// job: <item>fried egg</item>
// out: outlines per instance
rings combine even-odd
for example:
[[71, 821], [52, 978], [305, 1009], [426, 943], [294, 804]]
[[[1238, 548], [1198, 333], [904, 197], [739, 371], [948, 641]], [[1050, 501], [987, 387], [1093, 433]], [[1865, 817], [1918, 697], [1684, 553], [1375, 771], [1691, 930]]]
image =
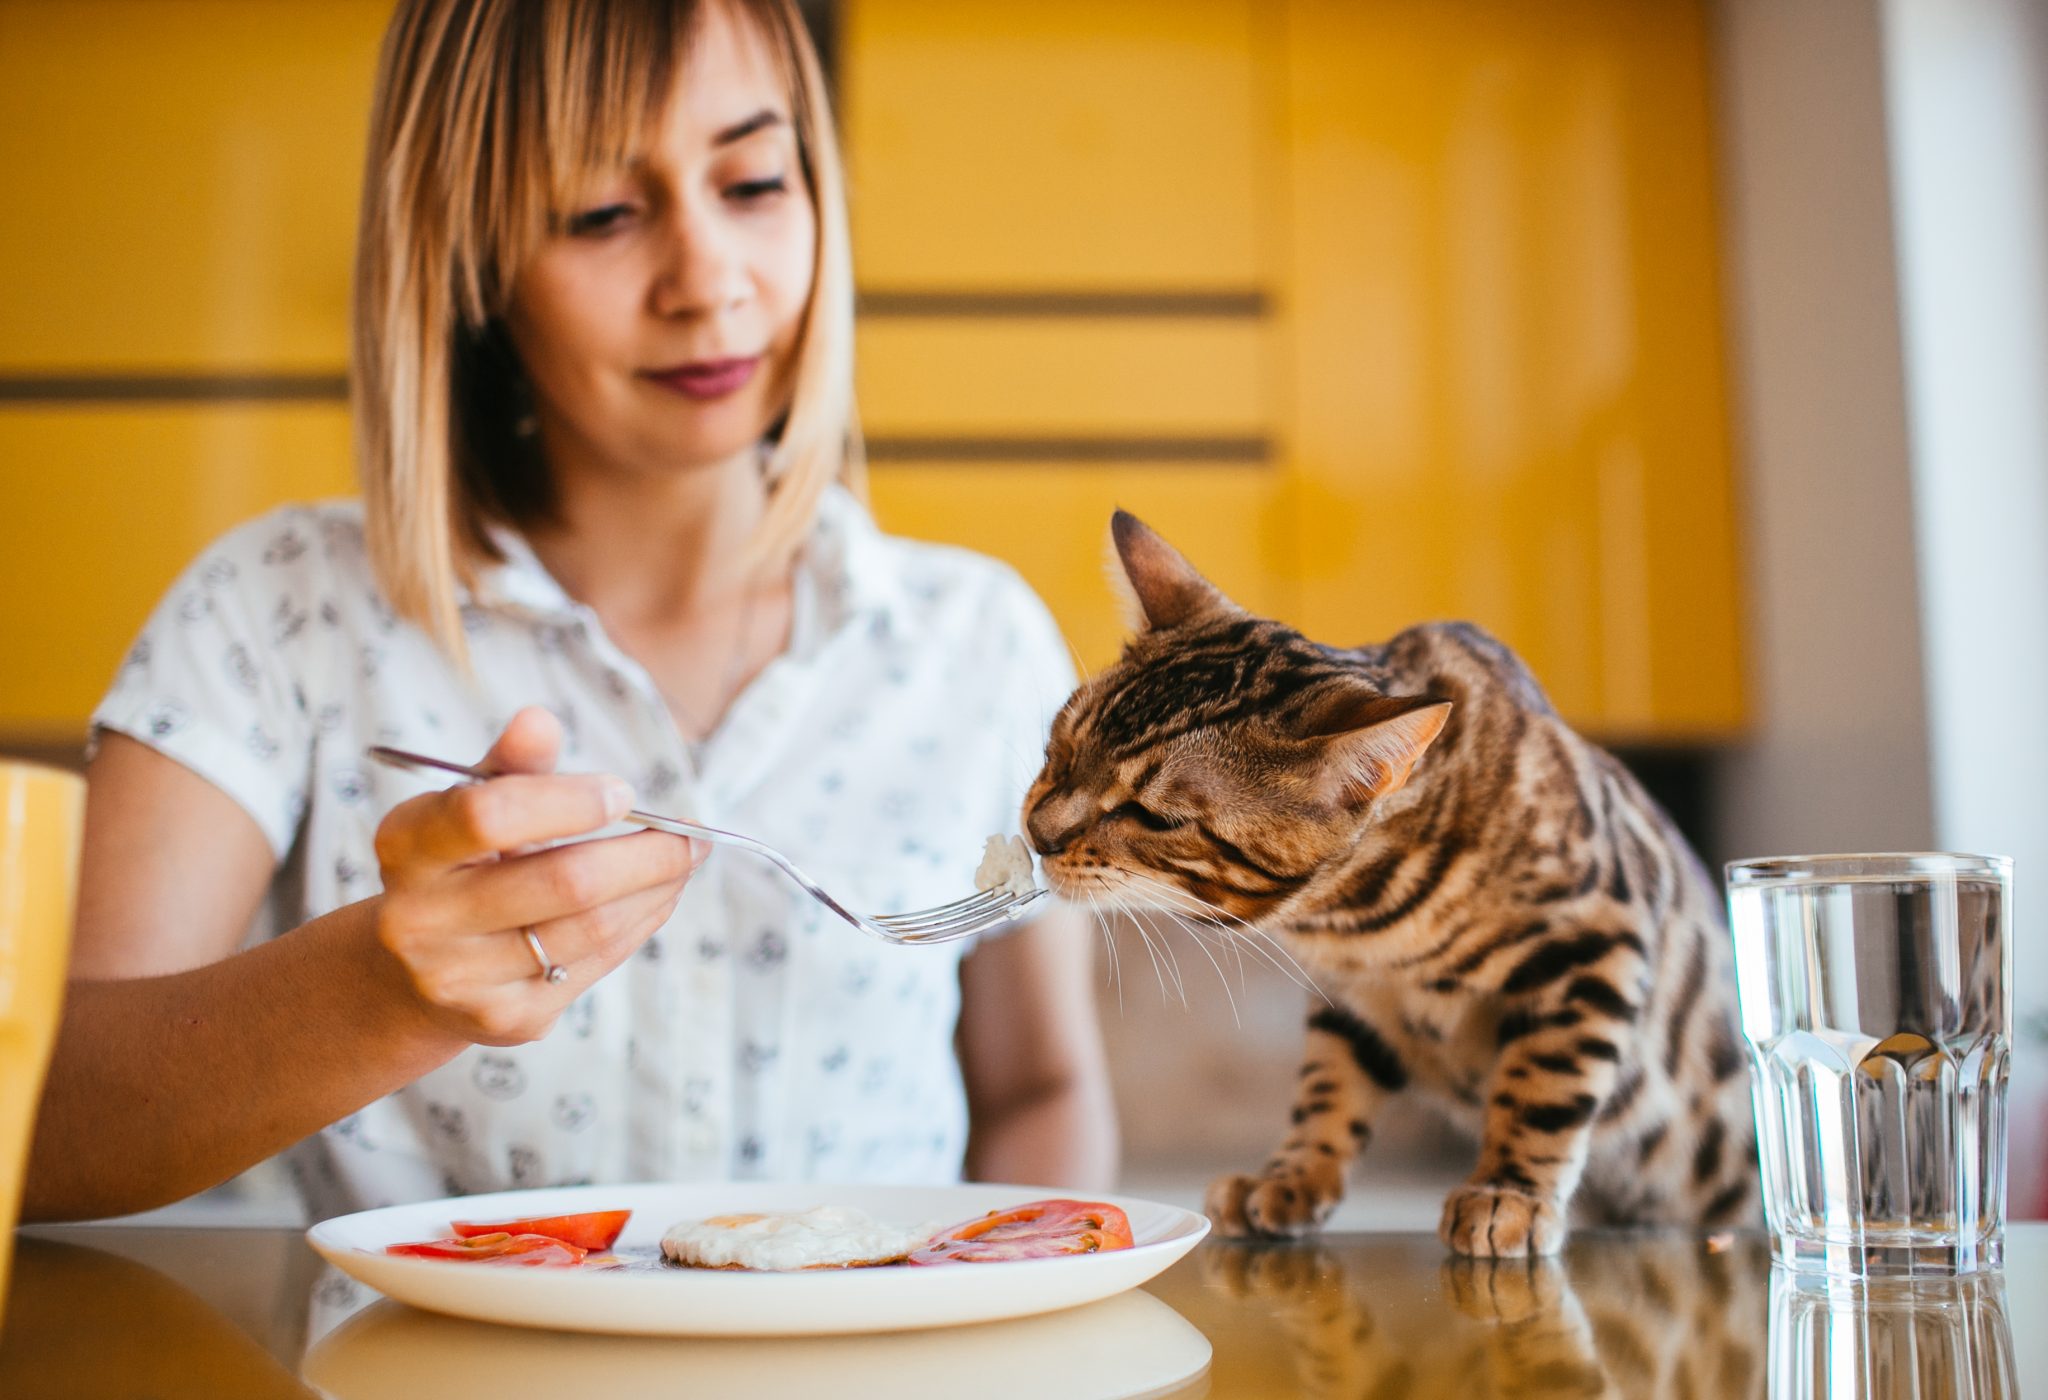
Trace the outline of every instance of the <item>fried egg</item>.
[[900, 1261], [931, 1237], [935, 1226], [905, 1227], [878, 1220], [856, 1208], [824, 1206], [805, 1211], [732, 1214], [676, 1223], [663, 1235], [662, 1250], [671, 1261], [690, 1267], [785, 1271], [882, 1265]]

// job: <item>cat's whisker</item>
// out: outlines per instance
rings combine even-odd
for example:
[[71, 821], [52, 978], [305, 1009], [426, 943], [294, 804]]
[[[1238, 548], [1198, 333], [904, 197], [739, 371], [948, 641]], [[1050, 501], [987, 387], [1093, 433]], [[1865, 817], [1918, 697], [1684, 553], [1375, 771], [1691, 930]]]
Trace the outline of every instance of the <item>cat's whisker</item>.
[[1211, 963], [1216, 972], [1231, 1009], [1234, 1025], [1241, 1029], [1242, 1025], [1235, 998], [1229, 986], [1227, 976], [1211, 951], [1200, 927], [1170, 908], [1156, 905], [1153, 911], [1162, 914], [1194, 939], [1198, 948]]
[[[1185, 1010], [1188, 1006], [1184, 986], [1181, 981], [1178, 965], [1170, 947], [1162, 935], [1157, 944], [1160, 964], [1165, 967], [1167, 975]], [[1134, 920], [1149, 949], [1154, 946], [1152, 931]]]
[[1213, 938], [1220, 949], [1232, 959], [1239, 978], [1238, 993], [1246, 993], [1247, 985], [1242, 940], [1228, 931], [1206, 926], [1204, 922], [1183, 914], [1176, 915], [1185, 920], [1190, 930], [1205, 940]]
[[[1177, 909], [1161, 897], [1134, 897], [1122, 891], [1110, 891], [1107, 896], [1120, 911], [1134, 917], [1139, 911], [1171, 914], [1184, 921], [1191, 915], [1200, 918], [1194, 911]], [[1176, 896], [1178, 892], [1140, 876], [1125, 873], [1133, 883], [1142, 882], [1154, 887], [1159, 896]], [[1217, 927], [1211, 930], [1216, 936], [1234, 945], [1238, 937], [1232, 929]], [[1192, 931], [1196, 925], [1183, 922]], [[1275, 967], [1285, 975], [1286, 968]], [[1255, 944], [1254, 951], [1264, 953]]]
[[1261, 941], [1272, 943], [1270, 936], [1247, 924], [1250, 936], [1217, 921], [1225, 918], [1243, 924], [1242, 920], [1159, 881], [1126, 870], [1125, 875], [1133, 884], [1143, 884], [1159, 896], [1151, 900], [1130, 899], [1119, 892], [1109, 892], [1116, 906], [1128, 912], [1140, 909], [1172, 909], [1172, 899], [1185, 899], [1197, 907], [1179, 911], [1211, 924], [1214, 933], [1225, 940], [1237, 956], [1241, 987], [1243, 983], [1242, 947], [1248, 944], [1256, 954], [1303, 991], [1330, 1000], [1300, 966], [1275, 943], [1281, 958], [1276, 958]]
[[1126, 877], [1170, 902], [1179, 901], [1182, 908], [1214, 923], [1223, 931], [1242, 941], [1301, 989], [1335, 1004], [1299, 963], [1269, 933], [1189, 892], [1148, 876], [1125, 870]]
[[1265, 948], [1272, 950], [1267, 954], [1268, 962], [1274, 961], [1274, 955], [1285, 962], [1287, 968], [1292, 968], [1300, 977], [1289, 977], [1305, 990], [1330, 1000], [1307, 971], [1271, 933], [1187, 891], [1167, 887], [1168, 891], [1189, 901], [1207, 918], [1216, 922], [1223, 931], [1251, 944], [1255, 951]]
[[1109, 953], [1110, 971], [1116, 987], [1119, 1015], [1123, 1015], [1123, 985], [1121, 975], [1121, 961], [1113, 927], [1109, 918], [1102, 910], [1099, 902], [1091, 898], [1091, 905]]
[[1146, 952], [1155, 970], [1155, 976], [1159, 982], [1163, 1005], [1167, 997], [1164, 973], [1157, 954], [1150, 939], [1142, 928], [1133, 923], [1140, 937]]
[[1187, 997], [1183, 973], [1179, 967], [1177, 953], [1164, 930], [1156, 930], [1159, 934], [1159, 940], [1163, 956], [1166, 960], [1180, 996], [1184, 1009], [1188, 1007]]
[[1107, 956], [1107, 979], [1116, 989], [1119, 1018], [1124, 1015], [1120, 962], [1113, 930], [1103, 911], [1100, 900], [1092, 894], [1087, 894], [1087, 911], [1102, 936]]

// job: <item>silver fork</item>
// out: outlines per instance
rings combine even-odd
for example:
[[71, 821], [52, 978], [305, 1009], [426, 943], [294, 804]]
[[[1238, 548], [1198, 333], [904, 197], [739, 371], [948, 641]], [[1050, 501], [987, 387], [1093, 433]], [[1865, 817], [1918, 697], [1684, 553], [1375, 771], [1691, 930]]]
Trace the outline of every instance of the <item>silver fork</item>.
[[[847, 909], [775, 848], [749, 837], [691, 821], [632, 810], [622, 819], [640, 826], [748, 851], [772, 862], [826, 908], [861, 931], [891, 944], [925, 946], [951, 942], [1000, 928], [1024, 916], [1047, 892], [1040, 888], [1021, 895], [989, 890], [934, 908], [887, 915], [864, 916]], [[384, 746], [370, 747], [369, 756], [392, 767], [416, 771], [436, 770], [480, 781], [500, 776], [474, 767]]]

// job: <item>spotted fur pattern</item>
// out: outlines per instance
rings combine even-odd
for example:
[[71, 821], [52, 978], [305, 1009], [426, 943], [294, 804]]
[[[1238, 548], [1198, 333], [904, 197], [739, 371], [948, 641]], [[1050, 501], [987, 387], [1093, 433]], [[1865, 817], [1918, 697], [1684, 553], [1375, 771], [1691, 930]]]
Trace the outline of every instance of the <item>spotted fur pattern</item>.
[[1459, 623], [1412, 628], [1383, 645], [1339, 651], [1235, 607], [1144, 525], [1120, 512], [1113, 533], [1145, 624], [1117, 663], [1079, 688], [1055, 722], [1044, 767], [1025, 802], [1025, 826], [1056, 892], [1196, 910], [1277, 936], [1324, 993], [1308, 1017], [1307, 1048], [1284, 1141], [1260, 1170], [1215, 1182], [1207, 1208], [1225, 1234], [1296, 1235], [1321, 1224], [1343, 1197], [1348, 1172], [1389, 1095], [1419, 1091], [1468, 1124], [1481, 1144], [1475, 1170], [1446, 1202], [1440, 1233], [1454, 1251], [1474, 1255], [1550, 1254], [1563, 1243], [1570, 1209], [1605, 1222], [1732, 1223], [1750, 1218], [1757, 1193], [1747, 1060], [1736, 1039], [1730, 949], [1711, 882], [1668, 819], [1619, 763], [1565, 726], [1519, 659], [1480, 629]]

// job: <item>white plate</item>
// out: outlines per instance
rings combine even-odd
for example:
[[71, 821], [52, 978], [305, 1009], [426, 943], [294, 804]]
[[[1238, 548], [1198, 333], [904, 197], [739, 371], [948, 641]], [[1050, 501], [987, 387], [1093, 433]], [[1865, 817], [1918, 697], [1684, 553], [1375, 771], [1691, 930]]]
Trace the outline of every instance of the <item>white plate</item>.
[[740, 1211], [802, 1210], [825, 1204], [857, 1207], [896, 1223], [952, 1222], [1065, 1192], [1036, 1187], [979, 1184], [941, 1187], [722, 1183], [564, 1187], [505, 1192], [391, 1207], [330, 1219], [308, 1230], [311, 1246], [343, 1271], [390, 1297], [426, 1309], [490, 1322], [578, 1331], [683, 1336], [823, 1335], [927, 1328], [1023, 1317], [1097, 1301], [1144, 1283], [1187, 1254], [1209, 1230], [1204, 1216], [1171, 1206], [1122, 1196], [1098, 1197], [1124, 1208], [1132, 1223], [1134, 1248], [1090, 1255], [996, 1263], [783, 1273], [670, 1269], [624, 1272], [509, 1267], [385, 1255], [387, 1244], [446, 1236], [452, 1221], [544, 1216], [610, 1209], [632, 1209], [619, 1249], [655, 1250], [664, 1231], [677, 1221]]

